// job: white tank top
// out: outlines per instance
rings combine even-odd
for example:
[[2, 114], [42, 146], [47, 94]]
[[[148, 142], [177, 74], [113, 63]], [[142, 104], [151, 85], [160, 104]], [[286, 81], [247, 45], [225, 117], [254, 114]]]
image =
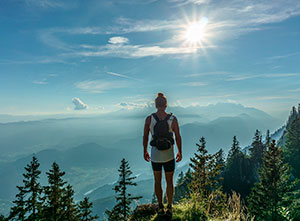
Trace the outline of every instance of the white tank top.
[[[167, 162], [173, 159], [174, 159], [174, 145], [172, 145], [171, 148], [170, 148], [166, 150], [158, 150], [156, 147], [152, 146], [151, 147], [151, 161], [153, 162], [162, 163]], [[151, 117], [150, 130], [151, 136], [151, 140], [153, 139], [154, 129], [156, 122], [156, 121], [152, 114]], [[172, 133], [173, 131], [171, 127], [174, 117], [173, 115], [168, 119], [169, 129]]]

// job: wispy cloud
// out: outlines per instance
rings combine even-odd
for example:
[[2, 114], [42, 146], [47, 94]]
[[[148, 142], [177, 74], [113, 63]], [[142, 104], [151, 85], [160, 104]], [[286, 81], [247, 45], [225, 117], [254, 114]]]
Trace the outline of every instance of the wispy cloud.
[[[39, 36], [42, 42], [52, 47], [69, 52], [64, 56], [102, 57], [141, 58], [141, 57], [167, 55], [185, 55], [197, 52], [199, 48], [187, 47], [183, 46], [180, 38], [180, 34], [185, 28], [187, 22], [183, 18], [189, 16], [183, 15], [182, 19], [162, 20], [153, 20], [147, 19], [141, 20], [137, 20], [121, 17], [116, 20], [111, 26], [102, 27], [98, 26], [91, 27], [59, 28], [46, 29], [39, 32]], [[294, 16], [300, 15], [300, 2], [291, 0], [275, 0], [271, 2], [266, 0], [260, 1], [246, 1], [242, 0], [228, 1], [188, 0], [169, 0], [170, 4], [185, 4], [189, 3], [197, 5], [206, 3], [205, 15], [209, 21], [206, 27], [206, 32], [210, 34], [210, 41], [215, 43], [201, 46], [203, 48], [215, 47], [222, 44], [219, 42], [232, 38], [236, 38], [243, 34], [268, 28], [265, 24], [269, 24], [283, 21]], [[156, 43], [146, 44], [129, 44], [129, 39], [122, 36], [111, 37], [107, 45], [94, 46], [84, 42], [77, 45], [72, 45], [63, 40], [64, 35], [120, 35], [130, 33], [163, 31], [161, 30], [173, 32], [173, 38], [169, 38]], [[294, 55], [285, 55], [289, 57]]]
[[42, 85], [48, 84], [47, 79], [43, 79], [41, 80], [36, 80], [31, 83], [35, 84]]
[[113, 72], [107, 72], [107, 74], [115, 76], [122, 78], [130, 79], [140, 81], [140, 80], [126, 75]]
[[64, 1], [52, 0], [24, 0], [25, 4], [28, 6], [33, 6], [43, 8], [61, 8], [65, 6], [63, 2]]
[[143, 103], [139, 102], [140, 103], [132, 102], [121, 102], [123, 103], [119, 103], [118, 106], [124, 109], [130, 109], [128, 110], [139, 108], [144, 108], [151, 107], [153, 104], [150, 102], [141, 102]]
[[196, 52], [200, 49], [196, 47], [165, 47], [155, 46], [133, 45], [122, 45], [109, 44], [107, 45], [93, 48], [93, 50], [79, 50], [75, 52], [67, 53], [62, 54], [62, 56], [67, 57], [110, 57], [133, 58], [139, 58], [151, 56], [171, 55], [178, 54], [191, 54]]
[[268, 74], [254, 74], [236, 75], [232, 75], [225, 79], [227, 81], [239, 81], [251, 79], [256, 78], [280, 78], [291, 77], [300, 76], [300, 73], [270, 73]]
[[123, 88], [128, 86], [128, 82], [122, 81], [113, 81], [95, 80], [85, 80], [87, 81], [83, 81], [75, 83], [75, 87], [76, 87], [82, 90], [92, 93], [102, 93], [108, 90], [119, 88]]
[[204, 82], [186, 82], [188, 83], [183, 83], [182, 85], [190, 87], [194, 87], [205, 86], [208, 84]]
[[227, 75], [230, 73], [226, 71], [216, 71], [214, 72], [205, 72], [190, 74], [185, 75], [186, 78], [190, 78], [191, 76], [191, 78], [195, 77], [208, 76], [223, 75]]
[[274, 96], [268, 96], [258, 97], [255, 99], [260, 100], [279, 100], [286, 99], [297, 98], [297, 96], [295, 95], [285, 95], [287, 96], [283, 95], [276, 95]]
[[281, 59], [283, 59], [295, 56], [300, 55], [300, 52], [293, 52], [295, 53], [283, 54], [285, 55], [280, 55], [269, 57], [266, 59], [270, 61]]

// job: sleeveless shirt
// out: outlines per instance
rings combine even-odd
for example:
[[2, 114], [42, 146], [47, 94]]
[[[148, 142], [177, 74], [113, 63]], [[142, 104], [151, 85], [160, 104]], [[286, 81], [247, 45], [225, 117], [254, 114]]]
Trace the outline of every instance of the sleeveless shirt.
[[[172, 145], [171, 148], [170, 148], [166, 150], [158, 150], [156, 147], [152, 146], [151, 147], [151, 161], [153, 162], [162, 163], [167, 162], [173, 159], [174, 159], [174, 145]], [[156, 122], [155, 118], [151, 115], [150, 132], [152, 136], [151, 139], [152, 141], [153, 137], [152, 139], [154, 132], [154, 127], [156, 123]], [[173, 132], [172, 128], [171, 127], [174, 117], [173, 115], [169, 118], [168, 122], [169, 126], [169, 130]]]

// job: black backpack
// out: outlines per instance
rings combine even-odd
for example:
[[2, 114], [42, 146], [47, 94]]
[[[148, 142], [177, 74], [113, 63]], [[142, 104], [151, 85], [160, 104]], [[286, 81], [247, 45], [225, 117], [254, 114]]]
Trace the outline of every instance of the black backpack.
[[173, 133], [169, 131], [169, 126], [168, 121], [172, 115], [172, 113], [167, 115], [165, 118], [166, 119], [161, 120], [157, 117], [156, 113], [154, 113], [151, 115], [155, 118], [156, 122], [155, 126], [154, 127], [154, 133], [152, 137], [153, 138], [151, 142], [150, 143], [151, 146], [155, 146], [158, 150], [166, 150], [170, 148], [174, 144]]

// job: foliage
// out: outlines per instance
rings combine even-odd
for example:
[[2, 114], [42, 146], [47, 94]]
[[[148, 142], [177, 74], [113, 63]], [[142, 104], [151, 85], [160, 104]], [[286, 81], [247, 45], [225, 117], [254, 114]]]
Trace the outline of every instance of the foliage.
[[284, 164], [283, 161], [282, 150], [276, 146], [274, 139], [268, 150], [263, 157], [262, 166], [259, 171], [259, 181], [251, 191], [250, 195], [248, 199], [250, 212], [255, 216], [257, 220], [283, 220], [287, 219], [283, 216], [282, 209], [291, 205], [291, 197], [288, 196], [294, 188], [297, 182], [291, 181], [291, 177], [290, 170], [287, 164]]
[[86, 197], [81, 201], [79, 203], [79, 220], [84, 221], [88, 221], [95, 220], [100, 217], [96, 216], [98, 215], [93, 216], [92, 213], [93, 202], [89, 202], [89, 201], [87, 197]]
[[0, 221], [5, 221], [5, 217], [1, 214], [0, 215]]
[[38, 181], [41, 171], [38, 169], [40, 165], [35, 155], [33, 155], [32, 161], [25, 167], [26, 173], [23, 174], [24, 179], [23, 180], [23, 186], [17, 186], [19, 192], [16, 196], [17, 198], [14, 202], [15, 206], [11, 208], [11, 212], [9, 216], [9, 220], [36, 220], [40, 219], [42, 203], [40, 199], [42, 189]]
[[221, 165], [217, 163], [216, 159], [218, 155], [216, 154], [208, 154], [206, 147], [205, 137], [200, 138], [200, 144], [196, 144], [198, 148], [196, 153], [194, 153], [194, 157], [190, 158], [191, 162], [190, 165], [192, 169], [192, 179], [190, 187], [192, 193], [199, 193], [203, 197], [207, 197], [211, 192], [220, 188], [221, 178], [219, 175], [221, 171]]
[[39, 169], [39, 164], [37, 159], [34, 155], [32, 161], [25, 167], [26, 173], [24, 173], [23, 186], [17, 186], [19, 191], [14, 202], [13, 200], [14, 205], [11, 209], [9, 216], [6, 220], [41, 220], [66, 220], [70, 221], [85, 220], [94, 220], [99, 217], [91, 215], [92, 204], [86, 198], [77, 205], [76, 205], [73, 198], [74, 192], [71, 185], [67, 184], [62, 178], [65, 174], [65, 172], [61, 171], [58, 164], [54, 162], [50, 171], [46, 173], [48, 177], [48, 186], [41, 187], [40, 183], [37, 181], [41, 172]]
[[119, 180], [114, 188], [115, 191], [117, 195], [116, 198], [117, 203], [112, 210], [113, 211], [107, 210], [106, 213], [108, 216], [109, 220], [127, 220], [130, 214], [131, 214], [131, 210], [130, 206], [133, 200], [137, 200], [141, 198], [142, 197], [132, 197], [130, 193], [127, 192], [128, 185], [129, 186], [136, 186], [137, 184], [132, 180], [136, 178], [135, 176], [130, 176], [132, 175], [132, 171], [130, 170], [129, 163], [123, 158], [121, 162], [120, 168], [118, 170], [120, 174], [119, 175]]
[[290, 124], [287, 128], [286, 140], [285, 144], [284, 155], [287, 163], [292, 167], [292, 172], [295, 177], [300, 178], [300, 117], [297, 115]]
[[[192, 180], [192, 172], [190, 168], [189, 168], [182, 178], [182, 174], [177, 181], [177, 183], [175, 187], [175, 192], [173, 200], [175, 202], [177, 202], [184, 198], [189, 197], [190, 191], [189, 186]], [[182, 173], [183, 175], [183, 172]]]
[[44, 187], [45, 199], [45, 204], [43, 207], [43, 213], [44, 217], [51, 221], [61, 220], [64, 219], [64, 213], [63, 200], [65, 193], [65, 186], [66, 182], [61, 178], [65, 175], [65, 172], [60, 171], [59, 165], [55, 162], [52, 165], [52, 170], [51, 168], [49, 172], [46, 172], [46, 173], [48, 177], [48, 181], [49, 185]]
[[223, 174], [223, 189], [225, 193], [232, 194], [233, 191], [239, 193], [243, 198], [248, 195], [254, 182], [253, 179], [253, 173], [251, 169], [251, 163], [249, 158], [242, 152], [240, 147], [239, 142], [235, 136], [233, 138], [233, 143], [229, 152], [225, 166]]

